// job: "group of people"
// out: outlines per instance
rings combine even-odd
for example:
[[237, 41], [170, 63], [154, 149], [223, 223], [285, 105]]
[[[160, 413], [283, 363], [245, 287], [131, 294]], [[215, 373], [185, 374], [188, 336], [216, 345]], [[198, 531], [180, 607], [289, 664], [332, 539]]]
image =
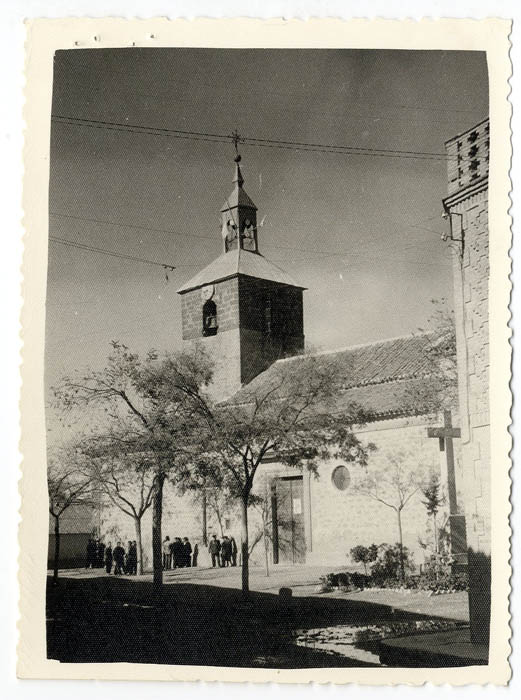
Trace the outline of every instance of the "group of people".
[[[111, 541], [106, 545], [101, 539], [89, 538], [87, 545], [87, 554], [85, 568], [105, 568], [107, 574], [122, 575], [137, 575], [137, 541], [128, 541], [127, 550], [119, 540], [113, 549]], [[174, 537], [172, 541], [167, 535], [162, 544], [163, 570], [167, 570], [184, 567], [196, 567], [198, 556], [198, 543], [192, 546], [188, 538]], [[214, 533], [208, 544], [208, 551], [211, 557], [212, 567], [221, 567], [236, 566], [238, 550], [234, 537], [224, 535], [220, 541]]]
[[218, 567], [237, 566], [237, 554], [238, 550], [236, 542], [233, 536], [224, 535], [221, 543], [215, 534], [213, 534], [208, 545], [208, 550], [210, 554], [213, 567], [220, 566]]
[[104, 543], [101, 539], [93, 538], [89, 538], [86, 549], [86, 561], [85, 568], [104, 568], [105, 564], [105, 550], [106, 548]]
[[162, 544], [163, 558], [163, 570], [168, 570], [183, 567], [197, 567], [198, 551], [198, 547], [197, 542], [193, 548], [188, 538], [175, 537], [171, 541], [169, 536], [166, 536]]
[[107, 575], [111, 573], [114, 566], [114, 575], [137, 575], [137, 541], [128, 541], [128, 545], [126, 550], [119, 540], [113, 549], [110, 541], [106, 546], [102, 540], [90, 538], [87, 544], [87, 551], [86, 568], [105, 568]]

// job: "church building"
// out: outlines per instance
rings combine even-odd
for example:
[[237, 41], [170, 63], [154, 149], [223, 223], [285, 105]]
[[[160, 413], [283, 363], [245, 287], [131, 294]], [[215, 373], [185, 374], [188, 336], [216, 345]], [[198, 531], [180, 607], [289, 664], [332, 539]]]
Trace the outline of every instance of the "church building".
[[[239, 404], [247, 400], [248, 393], [268, 381], [278, 362], [300, 362], [305, 348], [304, 287], [263, 255], [257, 220], [257, 208], [244, 189], [240, 154], [236, 156], [232, 191], [221, 208], [222, 254], [177, 290], [181, 297], [183, 343], [203, 343], [216, 364], [211, 392], [215, 401]], [[377, 445], [370, 457], [370, 467], [386, 468], [388, 459], [402, 459], [406, 470], [439, 473], [443, 491], [448, 496], [438, 516], [438, 526], [445, 526], [454, 551], [465, 551], [464, 543], [458, 542], [457, 516], [462, 518], [458, 440], [436, 433], [441, 419], [418, 396], [429, 392], [433, 364], [428, 351], [431, 337], [426, 334], [411, 335], [332, 351], [346, 369], [337, 405], [359, 404], [371, 419], [356, 431], [362, 441]], [[317, 476], [292, 470], [276, 462], [276, 458], [260, 466], [254, 488], [269, 501], [270, 563], [349, 565], [349, 551], [353, 546], [398, 542], [397, 512], [391, 507], [359, 492], [356, 487], [363, 468], [333, 460], [321, 465]], [[239, 516], [233, 507], [216, 517], [215, 509], [188, 496], [179, 496], [167, 485], [164, 498], [163, 536], [187, 536], [202, 548], [209, 534], [232, 534], [239, 541]], [[433, 549], [434, 536], [420, 490], [413, 495], [402, 514], [403, 539], [418, 566]], [[265, 555], [259, 534], [260, 517], [253, 508], [250, 517], [250, 542], [260, 541], [252, 551], [252, 562], [262, 564]], [[132, 523], [113, 512], [104, 524], [125, 539], [123, 527], [132, 535]], [[146, 517], [143, 526], [144, 554], [150, 557], [150, 530]]]

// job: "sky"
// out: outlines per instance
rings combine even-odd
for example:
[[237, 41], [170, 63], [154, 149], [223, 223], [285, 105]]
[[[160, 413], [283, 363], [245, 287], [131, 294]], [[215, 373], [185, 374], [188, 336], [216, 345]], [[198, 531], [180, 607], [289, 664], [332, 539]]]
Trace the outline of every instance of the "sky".
[[[205, 133], [231, 134], [235, 128], [245, 137], [403, 151], [444, 153], [444, 142], [488, 115], [487, 65], [484, 53], [459, 51], [132, 49], [60, 50], [55, 56], [52, 115]], [[102, 366], [114, 339], [136, 350], [173, 350], [181, 346], [180, 299], [175, 290], [221, 253], [220, 208], [232, 189], [234, 148], [232, 144], [131, 132], [125, 129], [97, 128], [52, 121], [49, 199], [49, 234], [53, 237], [176, 266], [167, 279], [162, 268], [49, 241], [46, 331], [46, 383], [49, 387], [74, 368]], [[439, 160], [314, 152], [240, 144], [245, 189], [258, 207], [260, 252], [286, 270], [307, 289], [304, 296], [306, 342], [314, 349], [332, 349], [411, 333], [424, 326], [431, 313], [431, 299], [452, 298], [451, 252], [440, 237], [448, 226], [441, 216], [447, 189], [446, 161]]]

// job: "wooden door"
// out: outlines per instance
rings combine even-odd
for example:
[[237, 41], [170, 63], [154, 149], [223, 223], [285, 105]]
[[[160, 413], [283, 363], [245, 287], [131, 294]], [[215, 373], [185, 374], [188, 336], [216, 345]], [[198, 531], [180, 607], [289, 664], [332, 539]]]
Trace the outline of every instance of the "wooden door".
[[305, 563], [306, 547], [304, 521], [303, 476], [294, 477], [280, 477], [274, 480], [272, 490], [273, 553], [275, 563]]

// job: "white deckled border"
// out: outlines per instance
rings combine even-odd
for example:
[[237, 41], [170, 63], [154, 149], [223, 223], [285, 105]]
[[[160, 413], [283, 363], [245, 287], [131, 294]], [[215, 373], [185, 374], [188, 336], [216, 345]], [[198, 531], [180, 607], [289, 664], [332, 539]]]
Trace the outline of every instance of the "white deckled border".
[[[24, 200], [25, 226], [23, 335], [22, 440], [23, 463], [19, 574], [21, 597], [20, 606], [18, 675], [23, 678], [159, 680], [207, 680], [300, 683], [313, 681], [378, 685], [402, 683], [417, 685], [428, 681], [436, 684], [507, 683], [510, 677], [509, 579], [511, 572], [509, 561], [510, 465], [510, 352], [509, 340], [510, 260], [509, 171], [511, 155], [509, 85], [511, 70], [509, 51], [510, 21], [493, 19], [479, 20], [310, 20], [198, 19], [193, 21], [158, 19], [143, 20], [74, 18], [57, 20], [35, 20], [28, 23], [26, 51], [25, 164]], [[490, 359], [491, 445], [495, 469], [492, 494], [492, 614], [490, 660], [489, 666], [439, 669], [408, 669], [370, 668], [276, 670], [137, 664], [68, 664], [46, 659], [45, 614], [46, 559], [48, 528], [43, 380], [48, 221], [49, 154], [53, 56], [56, 49], [123, 47], [133, 46], [176, 47], [347, 48], [479, 50], [487, 52], [490, 85], [491, 155], [489, 181], [490, 262]]]

